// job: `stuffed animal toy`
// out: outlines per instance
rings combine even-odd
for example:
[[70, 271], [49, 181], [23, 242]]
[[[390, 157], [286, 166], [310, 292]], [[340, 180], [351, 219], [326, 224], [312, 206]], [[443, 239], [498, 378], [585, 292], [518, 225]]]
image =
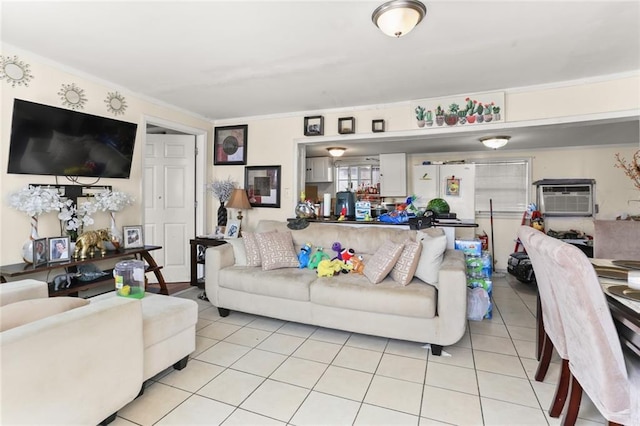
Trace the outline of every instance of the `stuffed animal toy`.
[[342, 260], [341, 254], [342, 250], [342, 247], [340, 242], [334, 242], [332, 245], [332, 250], [336, 252], [336, 256], [331, 259], [332, 260], [339, 259], [337, 260]]
[[353, 249], [349, 249], [343, 248], [340, 253], [340, 257], [342, 261], [346, 263], [355, 255], [355, 251]]
[[360, 256], [355, 256], [350, 259], [350, 262], [352, 266], [352, 272], [359, 274], [363, 274], [364, 266], [363, 258], [362, 255], [358, 255]]
[[299, 267], [300, 269], [305, 268], [309, 265], [310, 258], [312, 247], [310, 243], [306, 243], [300, 250], [299, 255], [298, 253]]
[[333, 276], [341, 271], [344, 262], [337, 260], [328, 260], [327, 259], [320, 261], [317, 269], [318, 277], [329, 277]]
[[310, 269], [316, 269], [321, 261], [324, 260], [330, 260], [330, 256], [324, 252], [322, 247], [317, 247], [315, 252], [311, 257], [308, 263], [307, 267]]

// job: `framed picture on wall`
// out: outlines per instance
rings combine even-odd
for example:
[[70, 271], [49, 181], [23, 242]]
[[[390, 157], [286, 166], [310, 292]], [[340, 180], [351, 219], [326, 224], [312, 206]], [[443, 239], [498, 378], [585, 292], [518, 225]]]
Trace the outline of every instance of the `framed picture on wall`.
[[263, 207], [280, 208], [281, 166], [251, 166], [245, 168], [245, 183], [244, 187], [247, 191], [250, 204], [254, 207]]
[[215, 127], [214, 136], [214, 165], [246, 165], [247, 157], [248, 125], [237, 125], [233, 126]]

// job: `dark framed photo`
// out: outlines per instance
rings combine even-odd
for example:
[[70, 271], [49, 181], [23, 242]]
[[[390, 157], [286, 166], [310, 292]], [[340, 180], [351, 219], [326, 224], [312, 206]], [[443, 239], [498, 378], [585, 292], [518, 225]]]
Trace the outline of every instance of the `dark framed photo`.
[[350, 134], [355, 133], [355, 118], [353, 117], [345, 117], [343, 118], [339, 118], [338, 121], [338, 133], [341, 134]]
[[246, 165], [247, 159], [248, 125], [237, 125], [235, 126], [215, 127], [214, 134], [214, 165]]
[[34, 266], [37, 266], [48, 263], [47, 250], [47, 238], [40, 238], [42, 239], [37, 239], [33, 241], [33, 257], [32, 262]]
[[304, 118], [304, 136], [319, 136], [324, 134], [324, 120], [323, 116], [310, 116]]
[[280, 208], [281, 176], [281, 166], [250, 166], [245, 168], [245, 182], [244, 187], [247, 191], [250, 204], [254, 207], [265, 207]]
[[384, 132], [385, 130], [385, 123], [383, 119], [374, 119], [376, 120], [372, 120], [372, 132]]
[[144, 247], [143, 230], [141, 225], [134, 226], [123, 226], [123, 245], [125, 249], [135, 248], [139, 248]]
[[66, 261], [70, 260], [70, 255], [69, 251], [70, 247], [70, 239], [68, 236], [64, 237], [59, 237], [48, 238], [48, 256], [49, 262], [59, 262]]

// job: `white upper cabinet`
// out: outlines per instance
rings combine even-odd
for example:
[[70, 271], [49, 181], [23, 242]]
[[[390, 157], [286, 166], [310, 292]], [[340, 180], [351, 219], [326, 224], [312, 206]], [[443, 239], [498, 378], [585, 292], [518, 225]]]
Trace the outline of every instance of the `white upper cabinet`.
[[306, 171], [305, 176], [306, 183], [325, 182], [333, 182], [333, 163], [331, 157], [314, 157], [312, 158], [306, 158]]
[[379, 154], [380, 164], [380, 196], [397, 197], [407, 197], [406, 153], [394, 153], [392, 154]]

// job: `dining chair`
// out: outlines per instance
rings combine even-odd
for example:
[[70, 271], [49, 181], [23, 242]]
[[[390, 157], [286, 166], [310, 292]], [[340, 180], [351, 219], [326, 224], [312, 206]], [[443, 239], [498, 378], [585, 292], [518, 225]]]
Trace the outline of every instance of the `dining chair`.
[[552, 358], [554, 348], [562, 360], [560, 375], [553, 400], [549, 409], [549, 416], [554, 417], [559, 417], [561, 413], [568, 394], [570, 379], [569, 365], [564, 332], [554, 289], [555, 283], [547, 266], [545, 255], [535, 242], [542, 233], [529, 226], [521, 226], [518, 232], [518, 237], [528, 254], [535, 273], [538, 290], [538, 314], [537, 322], [538, 332], [542, 341], [538, 343], [542, 349], [539, 355], [539, 363], [535, 375], [535, 380], [540, 382], [544, 380]]
[[640, 421], [638, 410], [639, 367], [637, 358], [633, 355], [624, 356], [620, 342], [604, 293], [594, 269], [586, 255], [578, 248], [537, 231], [528, 232], [529, 250], [537, 251], [540, 255], [538, 260], [545, 262], [543, 266], [551, 280], [565, 340], [571, 378], [569, 398], [562, 425], [575, 425], [583, 390], [587, 394], [600, 413], [612, 424], [638, 425]]

